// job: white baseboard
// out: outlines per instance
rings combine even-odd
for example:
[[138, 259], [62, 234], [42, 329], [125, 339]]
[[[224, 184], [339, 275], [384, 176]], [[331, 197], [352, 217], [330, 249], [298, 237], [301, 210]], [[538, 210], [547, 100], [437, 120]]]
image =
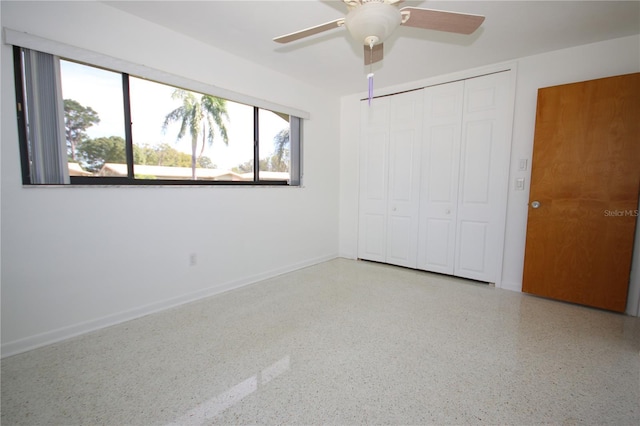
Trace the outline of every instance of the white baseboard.
[[349, 252], [340, 252], [338, 256], [338, 257], [352, 260], [356, 260], [357, 258], [357, 254]]
[[500, 288], [506, 290], [514, 291], [518, 292], [522, 292], [522, 283], [518, 282], [513, 282], [503, 281], [501, 284]]
[[98, 318], [49, 331], [35, 335], [4, 343], [1, 346], [2, 358], [14, 355], [58, 342], [107, 327], [155, 313], [239, 288], [264, 280], [331, 260], [339, 257], [336, 253], [307, 260], [232, 281], [165, 300], [156, 302], [150, 304]]

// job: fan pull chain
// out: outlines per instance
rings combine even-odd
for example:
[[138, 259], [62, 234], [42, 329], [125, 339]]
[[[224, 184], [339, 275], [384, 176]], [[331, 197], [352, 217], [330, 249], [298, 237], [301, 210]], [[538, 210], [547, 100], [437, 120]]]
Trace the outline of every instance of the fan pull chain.
[[373, 55], [373, 49], [374, 43], [372, 39], [370, 42], [370, 71], [368, 75], [367, 74], [368, 84], [368, 104], [370, 107], [373, 95], [373, 77], [374, 75], [372, 71]]

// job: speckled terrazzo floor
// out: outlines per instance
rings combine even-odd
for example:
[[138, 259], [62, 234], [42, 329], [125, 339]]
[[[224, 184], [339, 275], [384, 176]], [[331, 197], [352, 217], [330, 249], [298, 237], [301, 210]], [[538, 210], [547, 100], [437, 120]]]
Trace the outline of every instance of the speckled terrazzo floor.
[[1, 425], [187, 425], [232, 424], [589, 424], [640, 425], [640, 319], [532, 297], [452, 278], [377, 264], [338, 259], [237, 290], [2, 360]]

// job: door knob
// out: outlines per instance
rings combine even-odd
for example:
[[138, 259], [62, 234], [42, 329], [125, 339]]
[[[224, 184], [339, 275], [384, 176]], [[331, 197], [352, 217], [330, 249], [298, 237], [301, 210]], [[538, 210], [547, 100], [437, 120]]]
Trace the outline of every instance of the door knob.
[[535, 209], [539, 208], [540, 206], [540, 202], [538, 201], [534, 201], [531, 203], [531, 207]]

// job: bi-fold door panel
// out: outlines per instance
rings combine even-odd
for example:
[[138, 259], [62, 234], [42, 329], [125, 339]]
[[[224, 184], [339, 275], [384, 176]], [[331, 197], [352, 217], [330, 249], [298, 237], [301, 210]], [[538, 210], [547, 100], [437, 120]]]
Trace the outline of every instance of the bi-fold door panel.
[[460, 144], [462, 120], [463, 81], [426, 88], [424, 92], [424, 110], [421, 185], [418, 234], [419, 238], [417, 268], [447, 274], [454, 274], [454, 263]]
[[387, 262], [392, 264], [416, 268], [417, 240], [417, 232], [419, 201], [420, 149], [422, 133], [422, 95], [420, 90], [391, 97], [390, 113], [389, 176], [387, 254]]
[[[359, 258], [380, 261], [402, 266], [416, 267], [418, 206], [422, 117], [422, 101], [420, 92], [410, 92], [401, 95], [377, 99], [370, 106], [364, 103], [362, 107], [363, 124], [361, 146], [361, 180]], [[376, 111], [385, 111], [386, 116], [382, 117]]]
[[383, 98], [369, 106], [361, 108], [361, 125], [360, 168], [359, 231], [358, 254], [360, 258], [382, 262], [386, 261], [387, 209], [388, 175], [389, 114], [389, 98]]
[[508, 119], [510, 106], [508, 92], [510, 73], [503, 72], [466, 80], [464, 88], [464, 95], [460, 165], [460, 182], [458, 196], [455, 267], [454, 275], [493, 283], [498, 276], [503, 244], [510, 154], [510, 124]]
[[502, 250], [508, 178], [509, 151], [508, 92], [509, 73], [498, 73], [476, 78], [426, 88], [424, 94], [424, 122], [422, 154], [422, 167], [419, 222], [418, 268], [488, 282], [495, 282]]

